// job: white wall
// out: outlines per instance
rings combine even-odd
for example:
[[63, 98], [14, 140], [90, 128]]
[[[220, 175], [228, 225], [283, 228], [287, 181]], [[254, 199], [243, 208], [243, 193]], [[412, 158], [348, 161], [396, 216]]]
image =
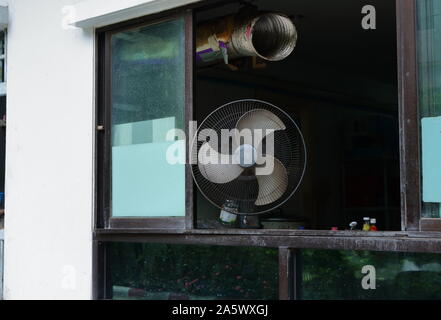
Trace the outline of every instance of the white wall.
[[10, 20], [8, 39], [7, 151], [5, 237], [5, 299], [91, 299], [93, 181], [94, 51], [93, 32], [76, 29], [65, 30], [62, 26], [63, 14], [62, 7], [80, 1], [68, 0], [14, 0], [9, 2]]
[[9, 3], [7, 96], [7, 124], [5, 230], [5, 299], [90, 299], [92, 295], [92, 246], [94, 141], [94, 30], [74, 28], [70, 25], [84, 20], [84, 27], [93, 27], [126, 19], [140, 14], [138, 8], [150, 13], [200, 0], [79, 0], [0, 0], [0, 6]]

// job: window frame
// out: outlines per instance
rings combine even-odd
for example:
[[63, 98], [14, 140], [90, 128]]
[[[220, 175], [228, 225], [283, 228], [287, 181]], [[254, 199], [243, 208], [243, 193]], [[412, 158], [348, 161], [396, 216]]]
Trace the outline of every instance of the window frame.
[[[411, 218], [413, 227], [423, 232], [441, 232], [441, 218], [424, 218], [422, 211], [422, 165], [421, 161], [422, 155], [421, 120], [421, 116], [419, 112], [419, 105], [420, 103], [418, 94], [419, 87], [418, 78], [419, 74], [417, 44], [417, 21], [418, 17], [417, 4], [417, 0], [406, 0], [413, 4], [413, 7], [415, 19], [414, 20], [412, 40], [415, 40], [415, 56], [413, 57], [409, 57], [409, 64], [410, 66], [409, 71], [411, 72], [412, 82], [409, 86], [409, 90], [415, 90], [414, 97], [416, 106], [417, 113], [416, 126], [416, 134], [418, 134], [418, 150], [413, 150], [418, 157], [418, 164], [414, 169], [410, 168], [409, 171], [418, 171], [418, 181], [415, 172], [415, 182], [418, 182], [418, 190], [415, 187], [415, 191], [419, 198], [419, 207], [418, 209]], [[410, 65], [412, 59], [416, 65]], [[409, 121], [414, 121], [412, 113], [412, 117]], [[415, 84], [412, 83], [415, 78]], [[412, 30], [408, 30], [410, 34]]]
[[[210, 8], [210, 4], [215, 5], [220, 2], [207, 0], [198, 5], [191, 5], [146, 17], [101, 28], [97, 30], [98, 63], [97, 70], [98, 75], [97, 148], [97, 189], [98, 190], [96, 229], [131, 229], [146, 230], [153, 229], [157, 231], [166, 230], [186, 231], [195, 229], [195, 186], [192, 178], [190, 165], [186, 164], [186, 218], [116, 218], [110, 217], [109, 207], [110, 203], [110, 129], [110, 75], [105, 73], [109, 71], [110, 57], [110, 36], [115, 33], [129, 29], [165, 21], [181, 16], [185, 17], [186, 56], [185, 85], [186, 98], [185, 103], [185, 124], [193, 119], [193, 109], [194, 39], [194, 33], [193, 8]], [[441, 231], [441, 229], [432, 230], [426, 226], [439, 223], [430, 221], [435, 219], [421, 219], [420, 139], [418, 109], [416, 49], [416, 0], [396, 0], [398, 73], [399, 98], [400, 152], [401, 201], [401, 231]], [[330, 236], [344, 233], [328, 231], [325, 235]], [[261, 235], [269, 234], [267, 230], [256, 230]], [[189, 142], [189, 129], [186, 125], [187, 147]], [[305, 233], [290, 231], [295, 234], [300, 235]], [[389, 231], [381, 231], [386, 236]], [[322, 234], [322, 230], [317, 233]]]
[[[193, 180], [190, 165], [186, 164], [186, 218], [175, 218], [156, 219], [152, 218], [111, 220], [106, 211], [106, 199], [109, 199], [109, 143], [110, 139], [109, 120], [109, 108], [103, 110], [108, 102], [105, 93], [109, 86], [109, 80], [105, 73], [109, 60], [100, 53], [110, 50], [104, 36], [111, 31], [122, 30], [184, 15], [186, 23], [186, 97], [185, 124], [193, 118], [194, 29], [193, 8], [207, 8], [227, 1], [207, 0], [201, 2], [150, 16], [98, 29], [96, 34], [98, 54], [97, 69], [97, 83], [96, 188], [95, 228], [93, 232], [94, 298], [99, 299], [105, 298], [106, 266], [106, 242], [142, 242], [180, 244], [199, 244], [233, 246], [259, 246], [279, 248], [280, 292], [280, 299], [289, 299], [295, 297], [295, 289], [285, 283], [289, 279], [295, 279], [292, 269], [296, 249], [360, 250], [373, 251], [430, 252], [441, 254], [441, 219], [425, 219], [421, 217], [420, 128], [419, 122], [418, 103], [416, 22], [417, 17], [416, 0], [396, 0], [399, 114], [400, 138], [401, 218], [402, 231], [383, 231], [372, 233], [357, 231], [293, 230], [243, 230], [239, 229], [209, 230], [195, 228], [195, 213], [196, 205]], [[188, 142], [188, 129], [186, 128]]]
[[4, 81], [0, 83], [0, 96], [5, 96], [7, 92], [6, 93], [7, 79], [7, 48], [8, 42], [7, 44], [8, 35], [8, 31], [7, 27], [3, 27], [5, 28], [0, 28], [0, 33], [1, 31], [4, 35], [4, 52], [0, 57], [0, 61], [3, 61], [3, 75]]
[[[122, 23], [109, 27], [102, 28], [97, 30], [97, 40], [98, 56], [97, 69], [98, 77], [97, 82], [98, 94], [96, 123], [97, 159], [96, 166], [97, 170], [96, 185], [97, 192], [95, 228], [128, 229], [138, 228], [147, 229], [167, 229], [182, 230], [192, 226], [193, 212], [193, 182], [190, 166], [185, 165], [185, 217], [139, 217], [133, 218], [121, 217], [112, 217], [110, 212], [111, 200], [111, 134], [112, 130], [111, 111], [111, 39], [113, 34], [132, 29], [152, 25], [180, 18], [184, 19], [185, 29], [184, 33], [185, 41], [185, 93], [184, 116], [184, 124], [189, 123], [193, 117], [193, 87], [192, 83], [193, 71], [193, 58], [191, 54], [193, 46], [193, 16], [190, 10], [174, 10], [165, 14], [160, 14]], [[186, 125], [185, 129], [187, 146], [189, 143], [189, 129]], [[187, 164], [189, 156], [187, 153]]]
[[4, 270], [4, 230], [2, 229], [0, 229], [0, 301], [3, 300], [3, 296]]
[[396, 0], [397, 13], [398, 63], [399, 107], [400, 139], [400, 162], [401, 192], [402, 230], [413, 231], [420, 231], [421, 207], [421, 179], [420, 172], [421, 168], [420, 149], [420, 131], [418, 105], [417, 59], [416, 22], [417, 17], [416, 6], [416, 0]]

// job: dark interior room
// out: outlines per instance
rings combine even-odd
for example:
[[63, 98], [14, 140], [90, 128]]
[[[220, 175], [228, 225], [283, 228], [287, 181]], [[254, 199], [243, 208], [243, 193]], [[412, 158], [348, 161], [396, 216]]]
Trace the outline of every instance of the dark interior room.
[[[362, 1], [342, 0], [337, 7], [332, 1], [310, 1], [258, 0], [250, 3], [262, 11], [283, 13], [292, 20], [297, 30], [298, 38], [294, 51], [287, 58], [280, 61], [268, 61], [258, 57], [245, 57], [212, 63], [195, 63], [195, 117], [200, 124], [212, 111], [230, 102], [245, 99], [257, 99], [273, 104], [291, 116], [299, 127], [305, 140], [307, 157], [306, 168], [302, 183], [290, 199], [278, 208], [259, 216], [262, 228], [277, 229], [348, 230], [351, 222], [356, 221], [360, 229], [364, 217], [376, 218], [378, 230], [400, 230], [400, 198], [396, 37], [395, 7], [395, 0], [371, 0], [377, 11], [376, 29], [364, 30], [360, 22], [363, 15], [360, 11]], [[220, 209], [213, 205], [199, 192], [197, 196], [197, 222], [199, 228], [226, 228], [219, 221]], [[229, 2], [220, 5], [198, 10], [196, 17], [196, 28], [203, 26], [204, 22], [237, 13], [244, 7], [244, 2]]]

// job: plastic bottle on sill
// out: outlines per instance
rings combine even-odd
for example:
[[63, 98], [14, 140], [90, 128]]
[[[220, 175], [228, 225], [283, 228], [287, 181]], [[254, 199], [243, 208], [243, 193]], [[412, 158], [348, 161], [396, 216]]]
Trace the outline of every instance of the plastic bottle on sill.
[[362, 230], [365, 231], [370, 231], [371, 229], [370, 222], [370, 218], [368, 217], [364, 217], [363, 220], [364, 221]]
[[222, 209], [220, 214], [219, 221], [224, 225], [230, 227], [235, 227], [237, 223], [237, 218], [238, 208], [237, 204], [233, 201], [229, 200], [227, 200]]
[[374, 219], [370, 219], [370, 231], [378, 231], [378, 229], [376, 225], [376, 219], [372, 218]]

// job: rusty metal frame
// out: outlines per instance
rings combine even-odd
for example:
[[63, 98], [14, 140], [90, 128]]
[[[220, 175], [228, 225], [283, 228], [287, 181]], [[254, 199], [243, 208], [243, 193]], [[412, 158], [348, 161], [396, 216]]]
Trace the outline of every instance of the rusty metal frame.
[[418, 106], [417, 69], [416, 26], [416, 0], [396, 0], [397, 14], [398, 58], [399, 105], [400, 133], [401, 184], [402, 230], [416, 231], [420, 231], [421, 199], [420, 155], [420, 132]]

